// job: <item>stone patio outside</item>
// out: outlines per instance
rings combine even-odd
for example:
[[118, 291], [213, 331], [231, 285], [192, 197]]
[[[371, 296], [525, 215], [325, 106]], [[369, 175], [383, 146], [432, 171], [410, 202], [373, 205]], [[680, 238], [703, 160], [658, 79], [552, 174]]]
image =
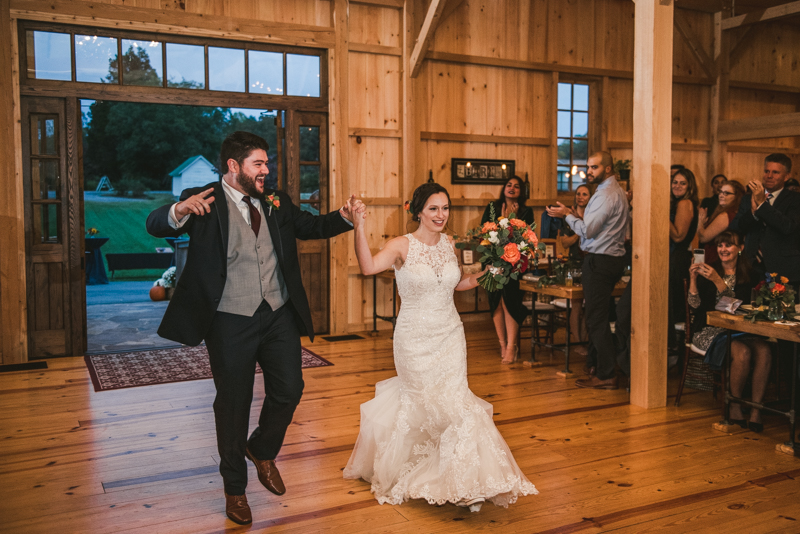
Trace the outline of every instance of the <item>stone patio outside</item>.
[[156, 332], [169, 301], [154, 302], [149, 299], [149, 290], [154, 283], [147, 281], [124, 282], [120, 281], [107, 284], [86, 286], [87, 298], [87, 353], [92, 354], [107, 352], [121, 352], [180, 346], [180, 344], [160, 337]]

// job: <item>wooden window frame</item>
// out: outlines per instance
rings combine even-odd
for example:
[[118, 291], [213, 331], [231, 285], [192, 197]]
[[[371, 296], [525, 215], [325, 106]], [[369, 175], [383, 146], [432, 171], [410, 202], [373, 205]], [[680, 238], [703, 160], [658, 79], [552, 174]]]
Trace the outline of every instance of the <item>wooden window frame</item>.
[[[53, 23], [46, 23], [20, 20], [18, 24], [20, 68], [20, 91], [21, 95], [88, 98], [148, 103], [185, 104], [218, 107], [230, 107], [295, 110], [313, 112], [328, 112], [328, 49], [288, 46], [220, 39], [208, 37], [175, 36], [166, 34]], [[133, 39], [162, 42], [162, 71], [162, 87], [123, 85], [121, 74], [119, 84], [103, 84], [75, 81], [76, 74], [74, 34], [82, 34], [118, 38], [118, 58], [121, 58], [121, 39]], [[69, 34], [71, 43], [72, 81], [28, 78], [27, 61], [27, 31], [43, 31]], [[167, 87], [166, 56], [166, 43], [197, 45], [204, 46], [205, 87], [201, 89], [186, 89]], [[208, 86], [208, 46], [245, 50], [245, 92], [211, 91]], [[284, 95], [269, 95], [248, 92], [248, 50], [283, 53], [283, 65]], [[316, 56], [320, 58], [320, 97], [286, 96], [286, 53]]]
[[[587, 157], [601, 149], [602, 124], [601, 105], [602, 78], [580, 75], [559, 73], [558, 83], [564, 83], [585, 85], [589, 86], [589, 98], [587, 142]], [[554, 133], [555, 145], [555, 164], [556, 172], [554, 178], [557, 195], [571, 195], [580, 184], [573, 184], [570, 176], [570, 189], [563, 191], [558, 189], [558, 166], [565, 166], [558, 163], [558, 154], [557, 150], [559, 137], [557, 131], [557, 118], [556, 121], [556, 129]], [[556, 93], [553, 98], [554, 102], [553, 112], [557, 115], [558, 111], [558, 90], [556, 85]]]

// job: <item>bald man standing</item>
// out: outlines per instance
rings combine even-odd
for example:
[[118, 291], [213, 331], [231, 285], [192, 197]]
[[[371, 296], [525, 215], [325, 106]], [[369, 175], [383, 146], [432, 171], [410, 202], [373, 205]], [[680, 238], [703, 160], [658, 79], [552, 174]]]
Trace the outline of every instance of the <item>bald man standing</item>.
[[[629, 205], [626, 194], [613, 175], [613, 158], [608, 152], [597, 152], [588, 158], [587, 180], [597, 187], [586, 208], [582, 219], [571, 209], [558, 202], [556, 206], [547, 208], [548, 216], [564, 218], [580, 240], [580, 248], [586, 253], [582, 269], [582, 282], [584, 287], [586, 319], [589, 341], [588, 363], [596, 365], [596, 374], [576, 381], [576, 386], [584, 388], [607, 389], [618, 389], [619, 382], [615, 372], [617, 353], [609, 322], [609, 303], [615, 286], [622, 276], [625, 266], [625, 239], [630, 222]], [[630, 370], [623, 368], [626, 373]]]

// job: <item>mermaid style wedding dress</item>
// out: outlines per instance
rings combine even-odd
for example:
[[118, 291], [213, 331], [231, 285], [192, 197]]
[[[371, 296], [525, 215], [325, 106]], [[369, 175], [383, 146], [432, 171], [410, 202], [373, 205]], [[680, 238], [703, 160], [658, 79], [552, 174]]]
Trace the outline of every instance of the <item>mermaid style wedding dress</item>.
[[538, 494], [536, 488], [519, 469], [508, 447], [492, 421], [492, 405], [474, 395], [468, 387], [466, 343], [463, 326], [455, 306], [453, 295], [462, 275], [452, 246], [444, 234], [436, 246], [427, 246], [408, 233], [409, 247], [406, 262], [395, 274], [402, 302], [394, 336], [394, 360], [398, 376], [377, 383], [375, 398], [361, 405], [361, 428], [354, 450], [344, 471], [344, 478], [354, 479], [361, 478], [368, 482], [379, 503], [400, 504], [409, 499], [421, 498], [438, 505], [448, 502], [465, 506], [487, 500], [504, 507], [516, 501], [519, 495]]

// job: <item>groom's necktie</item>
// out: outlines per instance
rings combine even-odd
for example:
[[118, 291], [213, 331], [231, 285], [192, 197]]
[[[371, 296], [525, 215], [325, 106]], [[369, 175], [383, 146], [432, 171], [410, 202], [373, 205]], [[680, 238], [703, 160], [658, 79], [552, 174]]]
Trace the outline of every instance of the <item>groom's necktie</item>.
[[244, 196], [242, 200], [248, 205], [249, 210], [250, 214], [250, 218], [251, 228], [258, 238], [261, 220], [261, 215], [257, 207], [253, 205], [249, 196]]

